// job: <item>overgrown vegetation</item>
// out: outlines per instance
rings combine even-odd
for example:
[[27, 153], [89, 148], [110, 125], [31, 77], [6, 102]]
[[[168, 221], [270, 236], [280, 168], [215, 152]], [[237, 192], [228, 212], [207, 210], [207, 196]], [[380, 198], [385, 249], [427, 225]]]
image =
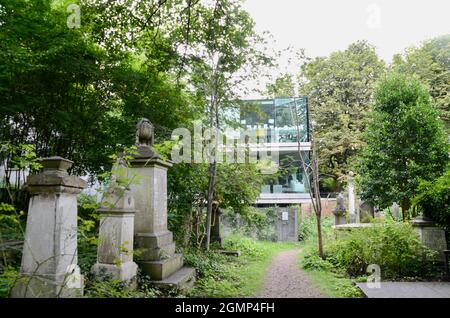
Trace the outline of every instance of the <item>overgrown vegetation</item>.
[[430, 217], [447, 231], [450, 231], [450, 165], [443, 175], [431, 181], [422, 181], [419, 185], [416, 195], [413, 200], [413, 205], [419, 208], [421, 212], [423, 212], [425, 216]]
[[[302, 252], [300, 253], [299, 266], [308, 273], [309, 276], [322, 292], [325, 296], [330, 297], [346, 298], [351, 297], [361, 297], [362, 293], [358, 287], [356, 287], [353, 281], [345, 271], [340, 270], [327, 260], [320, 257], [317, 250], [317, 239], [316, 232], [317, 230], [316, 219], [314, 215], [310, 215], [302, 218], [299, 225], [299, 238], [302, 242]], [[327, 251], [327, 246], [329, 241], [332, 236], [332, 217], [324, 217], [322, 221], [325, 246], [325, 254]]]
[[346, 271], [350, 276], [355, 277], [365, 275], [368, 265], [373, 264], [380, 266], [382, 279], [392, 279], [425, 278], [432, 277], [435, 273], [435, 259], [436, 253], [422, 245], [417, 234], [410, 224], [391, 221], [385, 221], [372, 224], [373, 226], [365, 228], [353, 229], [347, 233], [336, 233], [336, 239], [330, 240], [326, 250], [327, 261], [334, 265], [335, 267]]
[[436, 264], [436, 253], [421, 244], [417, 234], [409, 224], [388, 220], [376, 222], [370, 227], [358, 228], [347, 231], [331, 230], [328, 234], [325, 246], [325, 260], [321, 259], [314, 248], [313, 243], [308, 241], [301, 256], [300, 266], [309, 272], [311, 276], [325, 292], [334, 297], [355, 297], [361, 294], [351, 281], [365, 281], [369, 275], [367, 271], [368, 265], [375, 264], [381, 267], [381, 280], [417, 280], [439, 278], [439, 273]]

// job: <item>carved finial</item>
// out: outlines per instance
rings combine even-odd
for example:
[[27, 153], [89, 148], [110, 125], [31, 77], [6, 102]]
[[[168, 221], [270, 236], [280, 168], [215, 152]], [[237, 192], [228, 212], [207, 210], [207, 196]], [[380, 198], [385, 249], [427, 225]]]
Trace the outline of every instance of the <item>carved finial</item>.
[[146, 118], [142, 118], [138, 123], [136, 127], [136, 146], [146, 146], [151, 147], [154, 143], [154, 127], [151, 122], [147, 119]]

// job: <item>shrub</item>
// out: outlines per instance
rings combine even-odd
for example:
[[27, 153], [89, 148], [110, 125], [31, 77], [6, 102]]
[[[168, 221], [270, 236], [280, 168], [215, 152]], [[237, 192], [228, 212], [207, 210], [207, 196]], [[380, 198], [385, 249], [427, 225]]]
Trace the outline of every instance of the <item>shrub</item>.
[[225, 264], [225, 256], [212, 252], [204, 252], [199, 250], [191, 251], [185, 250], [183, 253], [184, 257], [184, 261], [186, 265], [190, 266], [196, 269], [197, 276], [198, 278], [209, 277], [216, 279], [221, 279], [227, 270], [227, 266]]
[[247, 207], [241, 215], [231, 210], [225, 210], [222, 218], [224, 223], [228, 224], [230, 228], [233, 228], [234, 232], [257, 238], [260, 240], [276, 241], [277, 237], [275, 230], [275, 223], [278, 218], [274, 209], [264, 209], [264, 210], [252, 207]]
[[332, 270], [334, 266], [330, 262], [319, 257], [319, 256], [316, 249], [311, 249], [309, 250], [304, 252], [304, 255], [301, 260], [300, 264], [302, 268], [307, 270], [322, 271], [330, 271]]
[[9, 266], [5, 268], [4, 268], [2, 272], [0, 274], [0, 298], [4, 298], [9, 296], [10, 291], [17, 279], [19, 273], [18, 272], [15, 268]]
[[409, 224], [386, 221], [367, 228], [353, 229], [327, 245], [325, 250], [327, 260], [337, 267], [346, 270], [349, 275], [354, 276], [364, 275], [368, 265], [373, 264], [379, 265], [381, 269], [381, 274], [383, 278], [428, 277], [434, 274], [434, 267], [435, 253], [421, 244], [417, 234]]
[[443, 175], [432, 181], [422, 181], [417, 190], [418, 194], [413, 198], [413, 204], [419, 208], [424, 214], [432, 219], [448, 231], [450, 231], [450, 166]]
[[241, 235], [234, 235], [228, 238], [225, 242], [224, 247], [229, 250], [239, 250], [245, 257], [252, 258], [258, 258], [262, 257], [268, 253], [268, 252], [263, 246], [258, 244], [255, 240]]
[[[299, 241], [316, 240], [317, 238], [317, 219], [315, 213], [307, 216], [300, 218], [298, 230], [298, 237]], [[332, 221], [331, 217], [326, 216], [321, 218], [322, 225], [322, 229], [323, 237], [327, 236], [331, 229]]]

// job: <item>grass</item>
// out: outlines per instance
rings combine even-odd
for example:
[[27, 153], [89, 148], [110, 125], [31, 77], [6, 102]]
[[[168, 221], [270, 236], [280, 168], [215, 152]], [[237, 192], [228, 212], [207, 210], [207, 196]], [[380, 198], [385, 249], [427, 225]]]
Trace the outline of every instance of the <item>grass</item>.
[[[195, 287], [189, 294], [190, 297], [224, 297], [228, 298], [243, 297], [252, 297], [262, 288], [267, 270], [271, 263], [274, 256], [279, 252], [299, 247], [299, 243], [279, 243], [264, 241], [257, 241], [241, 235], [232, 235], [225, 240], [225, 248], [229, 250], [238, 250], [242, 253], [240, 257], [224, 256], [219, 257], [210, 255], [218, 262], [216, 271], [199, 271], [197, 266], [199, 278]], [[199, 255], [197, 257], [208, 257]]]
[[[321, 291], [324, 296], [332, 298], [360, 298], [364, 296], [362, 292], [347, 275], [335, 272], [332, 270], [332, 266], [327, 262], [319, 259], [315, 260], [308, 259], [308, 268], [305, 268], [305, 259], [306, 251], [317, 247], [316, 246], [315, 242], [310, 241], [304, 243], [302, 252], [299, 256], [299, 267], [308, 274], [314, 284]], [[315, 262], [318, 264], [311, 264], [311, 262]]]

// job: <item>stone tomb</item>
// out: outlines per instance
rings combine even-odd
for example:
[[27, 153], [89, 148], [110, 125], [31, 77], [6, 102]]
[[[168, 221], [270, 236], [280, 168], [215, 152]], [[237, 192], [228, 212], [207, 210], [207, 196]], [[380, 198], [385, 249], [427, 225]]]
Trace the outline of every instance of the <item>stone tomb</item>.
[[137, 152], [130, 161], [129, 177], [135, 180], [130, 186], [130, 191], [135, 200], [135, 206], [136, 210], [134, 231], [135, 235], [135, 258], [145, 274], [149, 275], [154, 285], [161, 287], [176, 287], [183, 289], [192, 286], [195, 280], [195, 269], [183, 267], [183, 256], [175, 252], [175, 245], [173, 241], [173, 234], [167, 228], [167, 170], [172, 166], [171, 162], [162, 159], [152, 146], [154, 138], [153, 126], [148, 119], [141, 119], [137, 126], [136, 139]]
[[59, 157], [50, 157], [42, 160], [43, 172], [27, 177], [27, 189], [32, 196], [30, 199], [20, 273], [20, 277], [13, 288], [10, 296], [21, 298], [38, 298], [77, 297], [82, 295], [83, 281], [77, 262], [77, 202], [76, 195], [87, 186], [86, 182], [75, 176], [69, 176], [67, 170], [74, 163], [66, 159]]
[[110, 187], [103, 197], [101, 207], [98, 211], [101, 216], [99, 234], [99, 242], [98, 247], [97, 262], [92, 268], [92, 272], [97, 276], [101, 278], [108, 278], [121, 281], [127, 284], [129, 289], [136, 289], [137, 264], [133, 262], [134, 213], [135, 215], [135, 207], [134, 200], [128, 190], [118, 185], [113, 177]]
[[444, 252], [447, 248], [447, 244], [444, 230], [440, 229], [431, 219], [425, 216], [420, 215], [414, 219], [410, 221], [410, 225], [411, 224], [418, 234], [422, 244], [439, 253], [438, 254], [437, 259], [443, 263], [445, 262], [445, 257]]

